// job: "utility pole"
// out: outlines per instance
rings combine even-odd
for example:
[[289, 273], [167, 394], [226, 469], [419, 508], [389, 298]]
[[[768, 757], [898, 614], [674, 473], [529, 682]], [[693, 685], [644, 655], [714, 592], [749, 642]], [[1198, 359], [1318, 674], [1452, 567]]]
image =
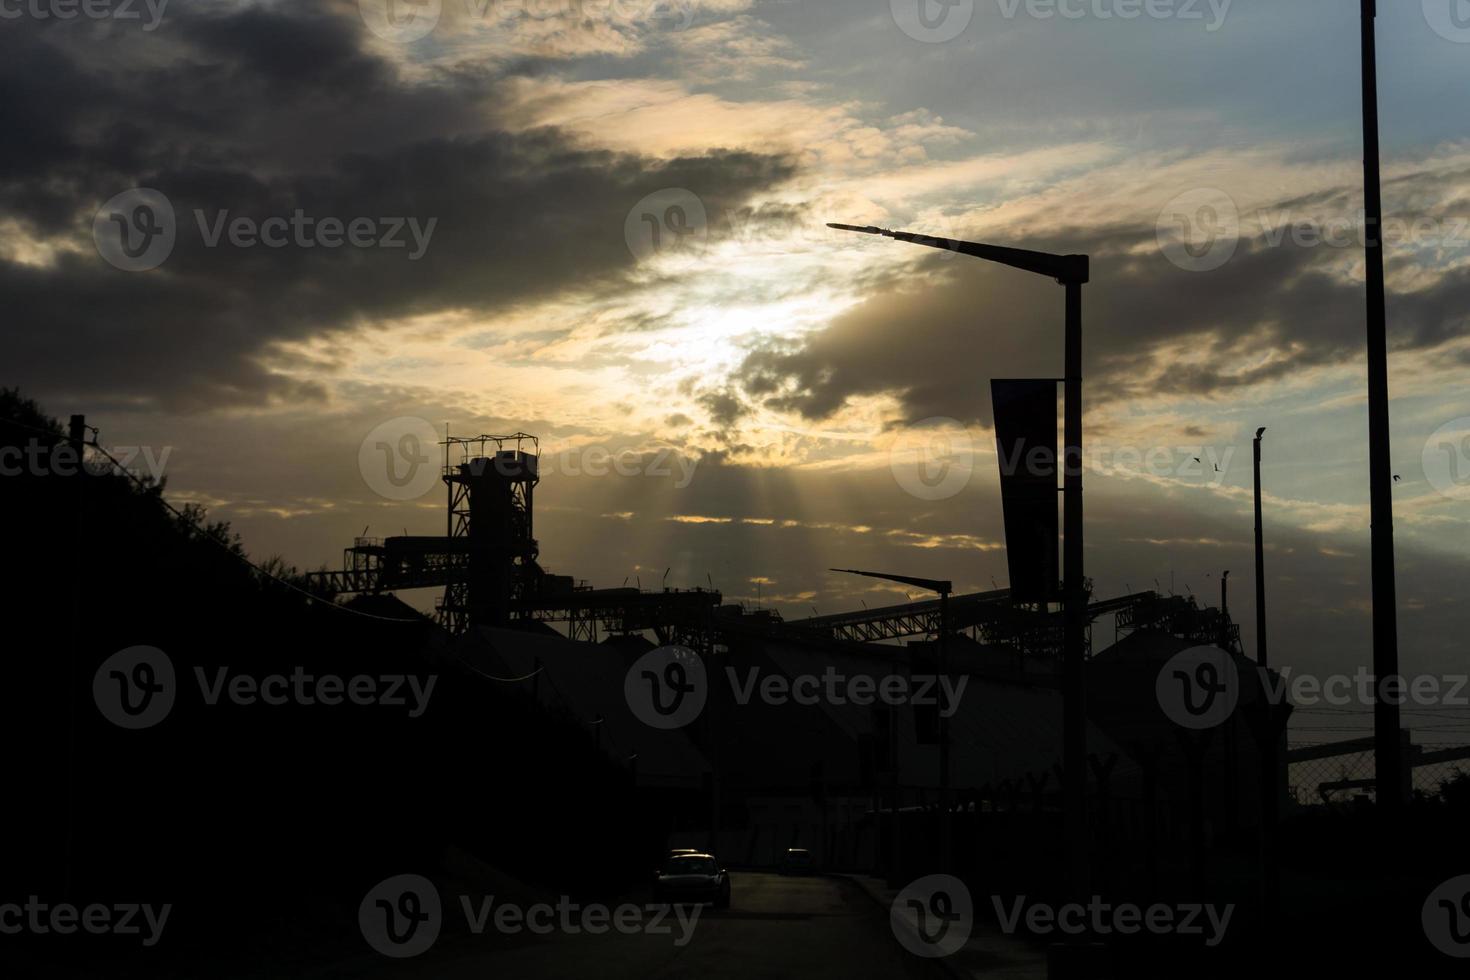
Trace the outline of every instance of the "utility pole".
[[950, 753], [951, 749], [948, 713], [955, 707], [944, 702], [943, 693], [949, 677], [949, 588], [940, 592], [939, 670], [940, 682], [936, 687], [940, 693], [938, 720], [940, 751], [941, 850], [944, 871], [949, 873], [953, 869], [951, 770]]
[[1259, 667], [1268, 667], [1264, 558], [1262, 512], [1262, 481], [1261, 472], [1263, 435], [1267, 430], [1265, 426], [1257, 430], [1253, 445], [1254, 470], [1255, 556], [1256, 636], [1256, 657]]
[[1083, 568], [1083, 517], [1082, 286], [1088, 279], [1086, 257], [1080, 259], [1080, 274], [1062, 280], [1066, 293], [1065, 338], [1064, 429], [1066, 463], [1064, 483], [1064, 577], [1063, 734], [1064, 817], [1070, 891], [1076, 900], [1082, 900], [1091, 891], [1087, 842], [1086, 788], [1087, 774], [1085, 685], [1086, 625], [1087, 596]]
[[1229, 609], [1228, 602], [1228, 581], [1231, 571], [1225, 570], [1221, 578], [1221, 595], [1220, 606], [1221, 614], [1220, 645], [1228, 650], [1233, 649], [1230, 642], [1231, 638]]
[[[67, 662], [65, 692], [67, 717], [68, 751], [66, 764], [67, 780], [63, 882], [63, 896], [71, 897], [75, 859], [75, 830], [77, 818], [75, 791], [78, 742], [76, 711], [76, 684], [77, 666], [83, 654], [81, 635], [81, 597], [84, 587], [82, 579], [85, 499], [85, 461], [86, 427], [84, 414], [73, 414], [69, 421], [68, 444], [75, 455], [72, 477], [76, 487], [73, 529], [73, 578], [70, 596], [72, 631], [72, 646]], [[53, 466], [53, 475], [59, 475], [62, 468]]]
[[1375, 784], [1378, 810], [1391, 820], [1401, 811], [1403, 766], [1400, 739], [1400, 709], [1394, 698], [1399, 693], [1385, 688], [1399, 682], [1392, 496], [1393, 489], [1390, 439], [1383, 228], [1376, 60], [1376, 0], [1362, 0], [1362, 99], [1364, 140], [1367, 306], [1367, 344], [1373, 632], [1373, 658], [1375, 681]]
[[[1262, 920], [1268, 932], [1276, 926], [1280, 884], [1276, 841], [1279, 816], [1279, 784], [1278, 765], [1282, 718], [1278, 703], [1271, 699], [1272, 684], [1263, 684], [1258, 718], [1253, 718], [1253, 727], [1259, 759], [1259, 815], [1260, 823], [1258, 855]], [[1253, 444], [1254, 469], [1256, 638], [1256, 659], [1260, 668], [1268, 670], [1269, 658], [1267, 637], [1262, 506], [1262, 440], [1267, 427], [1261, 427], [1256, 432]]]

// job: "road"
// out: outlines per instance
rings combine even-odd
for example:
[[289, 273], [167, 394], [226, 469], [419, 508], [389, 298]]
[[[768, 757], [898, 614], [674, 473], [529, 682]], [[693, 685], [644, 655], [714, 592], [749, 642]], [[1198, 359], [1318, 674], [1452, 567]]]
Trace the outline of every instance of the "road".
[[651, 935], [644, 931], [609, 931], [601, 935], [569, 934], [561, 929], [549, 935], [508, 937], [496, 931], [493, 923], [482, 933], [465, 932], [442, 938], [430, 952], [408, 960], [381, 960], [364, 975], [375, 977], [433, 977], [442, 980], [553, 977], [562, 980], [698, 978], [702, 980], [761, 980], [765, 978], [919, 978], [922, 965], [901, 950], [891, 933], [886, 913], [849, 880], [818, 876], [796, 877], [736, 872], [732, 874], [732, 903], [725, 911], [704, 906], [690, 929], [669, 917], [667, 934]]

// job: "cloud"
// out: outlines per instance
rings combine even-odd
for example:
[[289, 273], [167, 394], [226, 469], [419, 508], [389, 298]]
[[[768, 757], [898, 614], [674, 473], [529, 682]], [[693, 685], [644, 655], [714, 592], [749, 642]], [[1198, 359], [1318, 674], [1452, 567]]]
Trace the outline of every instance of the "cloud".
[[[13, 83], [41, 72], [55, 83], [30, 100], [9, 100], [4, 110], [21, 140], [8, 140], [0, 206], [28, 246], [13, 246], [0, 268], [0, 287], [10, 299], [11, 324], [4, 343], [8, 367], [40, 390], [87, 390], [95, 396], [198, 408], [328, 396], [322, 378], [302, 382], [279, 371], [293, 360], [283, 347], [385, 321], [437, 312], [506, 310], [545, 298], [612, 289], [637, 273], [623, 229], [629, 208], [647, 193], [668, 185], [696, 187], [709, 206], [737, 213], [752, 194], [788, 179], [793, 166], [779, 157], [735, 150], [657, 159], [579, 146], [554, 129], [499, 129], [479, 108], [495, 86], [481, 77], [407, 86], [363, 44], [362, 24], [283, 8], [246, 8], [235, 13], [191, 14], [169, 40], [186, 56], [155, 68], [93, 68], [74, 39], [52, 44], [47, 34], [7, 32], [0, 44], [0, 73]], [[103, 201], [135, 185], [154, 188], [169, 198], [178, 238], [164, 266], [151, 273], [124, 273], [107, 266], [91, 248], [92, 215]], [[211, 232], [237, 220], [289, 219], [299, 211], [308, 219], [369, 219], [407, 244], [409, 229], [427, 230], [421, 249], [328, 247], [294, 241], [283, 247], [209, 245]]]
[[[1277, 214], [1298, 222], [1319, 211], [1350, 215], [1342, 189], [1330, 188], [1304, 199], [1296, 197], [1248, 213], [1241, 222], [1242, 238], [1231, 260], [1212, 272], [1192, 272], [1171, 264], [1158, 247], [1154, 223], [1073, 227], [1006, 240], [1019, 247], [1092, 254], [1092, 282], [1084, 290], [1085, 367], [1090, 405], [1127, 400], [1208, 397], [1297, 377], [1361, 357], [1363, 288], [1357, 250], [1300, 244], [1260, 216]], [[900, 399], [904, 423], [943, 416], [990, 425], [988, 381], [994, 377], [1053, 377], [1060, 376], [1062, 293], [1054, 284], [978, 261], [887, 242], [876, 242], [898, 273], [873, 284], [866, 297], [819, 330], [795, 340], [772, 338], [755, 345], [734, 375], [741, 388], [771, 408], [817, 421], [831, 417], [854, 399], [891, 393]], [[1391, 269], [1390, 324], [1395, 350], [1414, 351], [1458, 343], [1470, 333], [1470, 267], [1399, 249]], [[1470, 247], [1470, 240], [1456, 242], [1454, 210], [1424, 200], [1421, 191], [1452, 202], [1470, 186], [1470, 176], [1457, 167], [1431, 166], [1398, 179], [1398, 196], [1417, 203], [1454, 250]]]

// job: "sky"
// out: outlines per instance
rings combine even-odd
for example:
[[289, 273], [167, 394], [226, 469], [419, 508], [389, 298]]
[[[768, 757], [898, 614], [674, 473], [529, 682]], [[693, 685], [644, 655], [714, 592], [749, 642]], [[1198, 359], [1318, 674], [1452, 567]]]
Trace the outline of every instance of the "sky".
[[[904, 600], [900, 590], [827, 572], [832, 565], [952, 578], [962, 591], [1007, 584], [989, 380], [1060, 375], [1062, 295], [1054, 283], [957, 255], [826, 229], [831, 220], [1092, 256], [1085, 306], [1087, 570], [1101, 598], [1154, 587], [1217, 602], [1221, 572], [1232, 569], [1230, 607], [1253, 650], [1251, 435], [1263, 425], [1272, 662], [1320, 677], [1371, 663], [1357, 4], [1341, 0], [328, 0], [293, 2], [7, 0], [0, 29], [0, 293], [6, 297], [0, 374], [58, 416], [84, 411], [106, 444], [161, 463], [170, 496], [232, 523], [252, 555], [334, 568], [355, 534], [442, 533], [444, 487], [412, 469], [440, 433], [534, 433], [544, 460], [535, 518], [545, 567], [599, 585], [702, 586], [797, 617]], [[1463, 672], [1470, 621], [1463, 598], [1470, 510], [1470, 5], [1458, 0], [1379, 4], [1400, 637], [1406, 674]], [[1329, 740], [1369, 719], [1348, 710], [1299, 716], [1297, 738]], [[1463, 740], [1465, 711], [1409, 716], [1422, 741]]]

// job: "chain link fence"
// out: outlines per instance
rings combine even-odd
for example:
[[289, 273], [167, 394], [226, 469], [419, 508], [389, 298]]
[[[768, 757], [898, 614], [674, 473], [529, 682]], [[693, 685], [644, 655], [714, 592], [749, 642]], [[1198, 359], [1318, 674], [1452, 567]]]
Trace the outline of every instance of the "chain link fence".
[[[1291, 744], [1288, 756], [1288, 788], [1291, 796], [1299, 806], [1345, 805], [1357, 798], [1371, 799], [1374, 794], [1375, 763], [1372, 746], [1363, 746], [1360, 739], [1342, 744], [1344, 751], [1324, 757], [1293, 759], [1296, 754], [1317, 755], [1331, 750], [1331, 743], [1309, 743]], [[1444, 792], [1444, 787], [1457, 779], [1470, 779], [1470, 743], [1458, 744], [1438, 743], [1430, 746], [1413, 745], [1409, 757], [1412, 775], [1412, 788], [1416, 797], [1437, 798]]]

